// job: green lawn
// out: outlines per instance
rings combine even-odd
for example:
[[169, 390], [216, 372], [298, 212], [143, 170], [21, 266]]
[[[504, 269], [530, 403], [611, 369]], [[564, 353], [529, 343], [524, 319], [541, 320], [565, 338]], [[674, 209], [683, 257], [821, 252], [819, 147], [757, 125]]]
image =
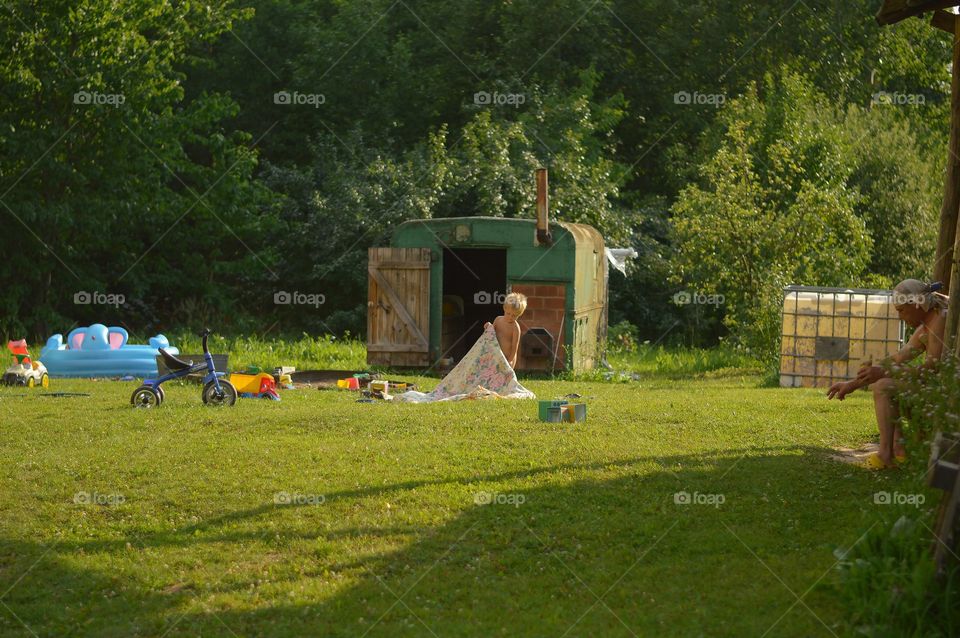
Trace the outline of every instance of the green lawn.
[[[870, 397], [863, 392], [841, 404], [824, 400], [822, 392], [761, 387], [759, 375], [681, 380], [651, 377], [637, 382], [529, 381], [540, 399], [578, 392], [589, 399], [588, 422], [576, 425], [540, 423], [534, 401], [513, 401], [423, 405], [360, 404], [352, 393], [307, 389], [283, 392], [283, 402], [241, 400], [235, 408], [204, 408], [196, 386], [170, 386], [162, 409], [136, 412], [127, 403], [135, 383], [55, 380], [51, 390], [89, 392], [89, 397], [43, 398], [38, 390], [0, 389], [0, 636], [761, 636], [806, 636], [842, 634], [843, 613], [832, 590], [835, 547], [854, 543], [877, 517], [873, 493], [909, 484], [908, 472], [876, 475], [825, 458], [831, 447], [860, 445], [874, 436]], [[678, 491], [723, 504], [675, 504]], [[106, 504], [74, 503], [79, 492]]]

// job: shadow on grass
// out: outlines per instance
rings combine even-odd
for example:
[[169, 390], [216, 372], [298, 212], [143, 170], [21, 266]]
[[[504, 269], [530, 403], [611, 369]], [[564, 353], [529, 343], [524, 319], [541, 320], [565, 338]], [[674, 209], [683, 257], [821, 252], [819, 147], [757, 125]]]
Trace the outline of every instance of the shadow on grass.
[[[800, 448], [728, 451], [718, 455], [628, 459], [615, 464], [569, 465], [442, 481], [414, 481], [327, 494], [328, 502], [344, 500], [362, 509], [364, 499], [418, 490], [462, 492], [462, 511], [436, 527], [342, 525], [321, 507], [311, 510], [317, 524], [308, 530], [285, 515], [298, 507], [267, 505], [239, 510], [167, 533], [57, 543], [42, 539], [0, 539], [0, 635], [193, 636], [410, 636], [487, 635], [526, 636], [760, 635], [775, 625], [769, 635], [830, 635], [841, 615], [830, 595], [812, 585], [825, 581], [833, 564], [832, 543], [851, 544], [869, 527], [870, 481], [842, 476], [849, 468], [822, 460], [828, 449]], [[406, 536], [404, 542], [364, 553], [364, 539]], [[544, 478], [587, 472], [600, 476], [543, 487]], [[309, 540], [337, 546], [332, 555], [303, 549]], [[255, 552], [248, 547], [267, 537], [269, 546]], [[524, 484], [539, 479], [542, 485], [524, 490]], [[646, 469], [622, 477], [635, 464]], [[136, 564], [151, 566], [138, 575]], [[651, 461], [662, 469], [649, 473]]]

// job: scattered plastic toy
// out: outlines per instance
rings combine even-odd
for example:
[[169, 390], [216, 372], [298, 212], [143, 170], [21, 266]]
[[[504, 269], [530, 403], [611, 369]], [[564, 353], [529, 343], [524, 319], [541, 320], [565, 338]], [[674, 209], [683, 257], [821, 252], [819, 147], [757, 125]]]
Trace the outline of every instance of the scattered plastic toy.
[[44, 364], [39, 361], [32, 361], [28, 352], [26, 340], [22, 339], [18, 341], [9, 341], [7, 345], [14, 358], [14, 364], [7, 368], [3, 375], [2, 380], [3, 385], [14, 386], [24, 386], [30, 388], [38, 387], [49, 388], [49, 374]]
[[279, 401], [280, 398], [276, 388], [276, 381], [272, 375], [263, 372], [259, 372], [254, 374], [240, 373], [231, 374], [230, 381], [237, 389], [241, 397], [248, 398], [265, 398]]
[[539, 420], [547, 422], [581, 422], [586, 420], [587, 408], [586, 403], [571, 403], [564, 399], [559, 400], [543, 400], [539, 401]]
[[289, 389], [296, 389], [293, 384], [292, 375], [296, 372], [296, 368], [291, 366], [279, 366], [274, 369], [273, 375], [278, 388]]

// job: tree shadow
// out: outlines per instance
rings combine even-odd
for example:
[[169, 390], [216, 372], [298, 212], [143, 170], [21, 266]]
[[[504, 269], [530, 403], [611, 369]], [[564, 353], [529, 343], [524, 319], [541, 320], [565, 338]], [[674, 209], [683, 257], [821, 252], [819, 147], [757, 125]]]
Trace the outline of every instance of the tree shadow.
[[[608, 464], [564, 465], [486, 476], [410, 482], [330, 493], [327, 499], [360, 508], [365, 499], [399, 493], [454, 492], [463, 506], [436, 525], [408, 525], [399, 511], [394, 525], [352, 525], [322, 508], [270, 504], [238, 510], [172, 531], [49, 543], [33, 539], [0, 540], [0, 635], [193, 636], [197, 635], [364, 636], [500, 635], [525, 636], [761, 635], [773, 625], [770, 635], [830, 635], [842, 616], [829, 592], [813, 585], [830, 581], [833, 543], [850, 545], [870, 526], [874, 483], [864, 474], [825, 459], [830, 449], [796, 447], [726, 451], [711, 455], [634, 458]], [[287, 515], [297, 510], [314, 523], [306, 529]], [[555, 478], [577, 473], [590, 476], [557, 484]], [[136, 563], [148, 566], [140, 576]]]

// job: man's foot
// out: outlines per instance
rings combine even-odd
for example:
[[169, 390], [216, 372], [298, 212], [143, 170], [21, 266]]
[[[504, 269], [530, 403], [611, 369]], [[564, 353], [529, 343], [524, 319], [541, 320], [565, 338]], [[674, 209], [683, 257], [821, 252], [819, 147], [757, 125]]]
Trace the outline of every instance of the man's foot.
[[906, 461], [907, 457], [906, 451], [902, 439], [894, 443], [893, 448], [894, 457], [897, 463], [902, 463]]
[[888, 460], [884, 460], [878, 452], [873, 452], [867, 456], [861, 464], [861, 467], [871, 470], [881, 470], [893, 467], [896, 465]]

